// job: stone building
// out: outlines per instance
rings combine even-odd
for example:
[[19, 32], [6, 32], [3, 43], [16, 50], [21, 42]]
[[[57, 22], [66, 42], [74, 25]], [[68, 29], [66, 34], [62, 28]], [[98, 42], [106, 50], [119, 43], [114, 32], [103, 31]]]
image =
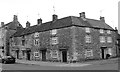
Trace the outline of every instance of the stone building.
[[[16, 34], [11, 38], [12, 42], [9, 42], [15, 44], [16, 41], [16, 45], [11, 45], [11, 54], [12, 52], [15, 56], [17, 52], [17, 57], [21, 59], [33, 60], [46, 61], [59, 61], [63, 62], [76, 61], [82, 61], [90, 59], [104, 59], [106, 58], [106, 54], [110, 54], [112, 58], [116, 56], [116, 48], [117, 48], [115, 44], [116, 40], [116, 30], [115, 30], [107, 24], [106, 25], [104, 17], [100, 17], [100, 20], [98, 20], [86, 18], [85, 13], [86, 12], [82, 12], [79, 17], [74, 16], [70, 16], [59, 19], [58, 20], [58, 16], [54, 14], [52, 17], [52, 21], [46, 22], [47, 23], [42, 23], [42, 19], [38, 19], [37, 22], [38, 22], [37, 25], [32, 26], [31, 27], [29, 22], [26, 23], [26, 27], [24, 30], [20, 30], [21, 32], [14, 33]], [[12, 49], [16, 49], [18, 51], [16, 51], [12, 50]]]
[[16, 15], [14, 15], [13, 19], [14, 20], [6, 24], [3, 23], [5, 22], [1, 22], [0, 33], [0, 55], [9, 55], [9, 43], [10, 45], [9, 40], [11, 35], [12, 35], [17, 31], [18, 27], [22, 28], [22, 25], [20, 24]]

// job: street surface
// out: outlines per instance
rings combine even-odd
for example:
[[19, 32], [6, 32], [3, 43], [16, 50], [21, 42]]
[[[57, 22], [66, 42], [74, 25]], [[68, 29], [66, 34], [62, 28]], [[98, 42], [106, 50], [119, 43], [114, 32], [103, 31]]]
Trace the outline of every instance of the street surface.
[[45, 65], [37, 65], [23, 64], [18, 63], [14, 64], [2, 64], [2, 69], [5, 70], [118, 70], [118, 60], [112, 60], [114, 61], [110, 60], [107, 60], [103, 61], [96, 61], [92, 62], [94, 61], [90, 62], [86, 62], [90, 64], [86, 65], [74, 66], [68, 66], [68, 64], [60, 65], [56, 66], [52, 66], [48, 65], [49, 66]]

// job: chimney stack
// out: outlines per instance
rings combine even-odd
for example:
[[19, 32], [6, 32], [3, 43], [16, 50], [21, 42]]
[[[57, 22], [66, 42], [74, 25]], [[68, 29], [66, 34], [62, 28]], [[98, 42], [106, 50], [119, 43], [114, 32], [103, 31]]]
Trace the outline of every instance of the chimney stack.
[[4, 25], [4, 22], [1, 22], [1, 27], [5, 26]]
[[53, 21], [56, 21], [58, 18], [58, 16], [54, 14], [52, 17], [53, 17]]
[[85, 13], [86, 12], [83, 12], [79, 13], [81, 18], [86, 18]]
[[29, 28], [30, 26], [30, 22], [28, 20], [26, 23], [26, 28]]
[[18, 21], [17, 15], [14, 15], [13, 20], [14, 21]]
[[105, 22], [105, 18], [100, 16], [100, 21]]
[[37, 20], [37, 24], [40, 25], [42, 24], [42, 19], [41, 18]]

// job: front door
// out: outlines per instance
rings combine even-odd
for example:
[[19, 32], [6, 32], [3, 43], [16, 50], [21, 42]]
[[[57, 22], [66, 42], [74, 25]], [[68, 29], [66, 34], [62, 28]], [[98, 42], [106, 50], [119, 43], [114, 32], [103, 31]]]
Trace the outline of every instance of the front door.
[[63, 62], [67, 62], [67, 51], [65, 50], [66, 51], [62, 51], [62, 58]]
[[30, 60], [30, 51], [27, 51], [27, 60]]
[[101, 49], [102, 53], [102, 59], [104, 59], [104, 49]]
[[46, 50], [42, 50], [42, 61], [46, 61]]

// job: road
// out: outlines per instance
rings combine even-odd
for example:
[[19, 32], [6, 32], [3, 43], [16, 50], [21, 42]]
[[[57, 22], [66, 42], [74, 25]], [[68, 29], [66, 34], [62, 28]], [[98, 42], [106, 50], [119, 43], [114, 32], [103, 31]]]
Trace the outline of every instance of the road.
[[2, 64], [2, 69], [5, 70], [118, 70], [118, 62], [115, 61], [111, 62], [107, 61], [103, 63], [101, 63], [97, 64], [99, 63], [94, 63], [91, 65], [86, 66], [74, 67], [60, 66], [46, 66], [34, 65], [20, 64], [19, 63], [13, 64]]

